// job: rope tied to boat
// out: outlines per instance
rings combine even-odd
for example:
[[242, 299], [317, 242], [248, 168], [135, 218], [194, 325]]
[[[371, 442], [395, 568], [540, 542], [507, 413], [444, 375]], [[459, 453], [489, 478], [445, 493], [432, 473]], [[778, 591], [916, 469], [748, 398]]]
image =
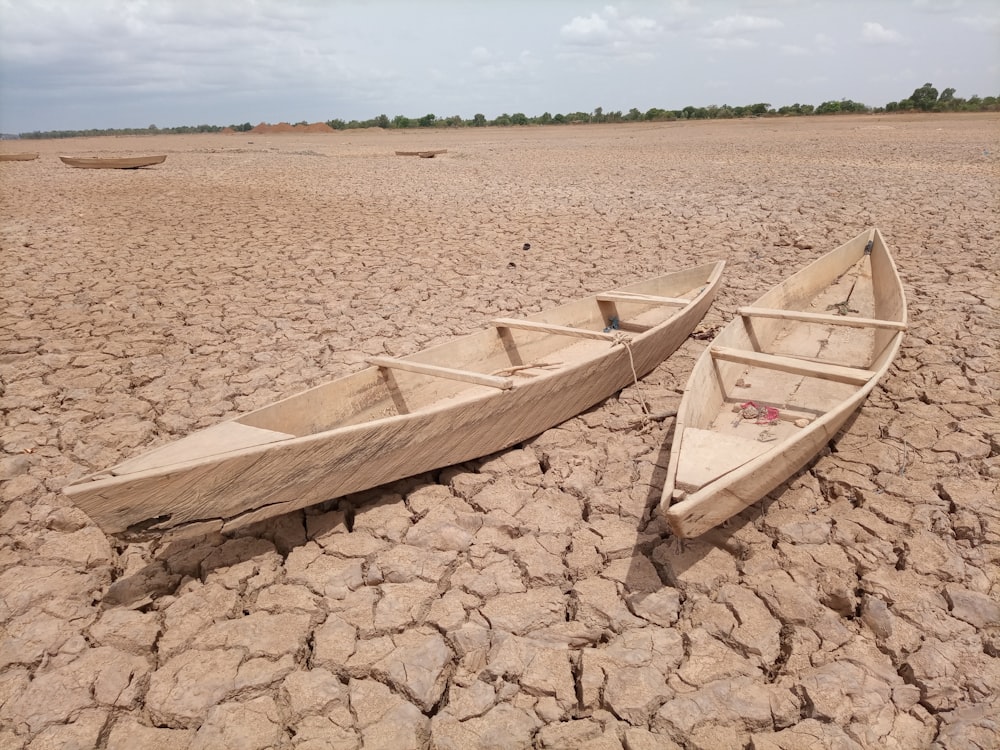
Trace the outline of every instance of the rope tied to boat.
[[627, 334], [619, 330], [615, 332], [611, 342], [611, 346], [623, 345], [628, 355], [634, 384], [642, 412], [640, 420], [643, 426], [645, 426], [652, 423], [651, 413], [643, 394], [639, 384], [639, 380], [634, 363], [633, 353], [631, 348], [632, 338]]

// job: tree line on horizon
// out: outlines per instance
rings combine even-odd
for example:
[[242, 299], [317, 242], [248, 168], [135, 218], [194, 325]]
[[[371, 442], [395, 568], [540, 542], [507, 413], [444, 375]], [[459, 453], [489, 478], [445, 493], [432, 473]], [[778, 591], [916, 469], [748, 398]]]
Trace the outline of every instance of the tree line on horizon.
[[[726, 105], [688, 106], [678, 110], [652, 108], [644, 112], [634, 107], [626, 113], [619, 111], [604, 112], [601, 106], [590, 112], [576, 112], [554, 115], [548, 112], [531, 118], [522, 113], [503, 114], [491, 120], [479, 112], [469, 120], [457, 115], [441, 118], [431, 113], [418, 118], [397, 115], [391, 119], [385, 114], [363, 121], [334, 118], [324, 123], [335, 130], [372, 128], [395, 129], [577, 124], [646, 122], [686, 120], [734, 119], [750, 117], [774, 117], [855, 114], [933, 112], [971, 112], [1000, 111], [1000, 97], [974, 95], [967, 99], [956, 97], [954, 88], [945, 88], [940, 92], [930, 83], [925, 83], [906, 98], [888, 103], [882, 107], [872, 107], [847, 99], [827, 101], [815, 106], [797, 103], [776, 108], [767, 103], [733, 106]], [[219, 132], [227, 129], [245, 133], [255, 127], [249, 122], [227, 126], [203, 125], [159, 128], [154, 124], [144, 128], [39, 131], [18, 134], [21, 139], [43, 139], [108, 135], [182, 134]], [[308, 125], [305, 120], [294, 125]]]

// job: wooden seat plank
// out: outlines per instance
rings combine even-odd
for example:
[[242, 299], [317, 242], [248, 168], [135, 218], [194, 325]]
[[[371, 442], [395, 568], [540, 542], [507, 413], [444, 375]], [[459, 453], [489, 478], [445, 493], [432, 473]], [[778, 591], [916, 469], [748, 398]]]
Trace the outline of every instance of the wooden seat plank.
[[492, 387], [502, 390], [512, 389], [513, 385], [513, 379], [506, 377], [502, 377], [470, 371], [386, 357], [373, 357], [367, 359], [368, 364], [378, 367], [394, 369], [464, 382]]
[[869, 370], [827, 363], [812, 362], [807, 360], [724, 347], [713, 346], [710, 350], [714, 359], [745, 364], [750, 366], [781, 371], [797, 375], [857, 385], [864, 384], [877, 373]]
[[608, 341], [612, 342], [615, 338], [615, 334], [534, 321], [503, 318], [492, 320], [491, 324], [499, 328], [531, 330], [545, 332], [559, 335]]
[[648, 295], [636, 293], [622, 292], [610, 292], [596, 295], [597, 300], [603, 302], [634, 302], [655, 305], [677, 306], [681, 307], [689, 305], [693, 300], [689, 299]]
[[859, 328], [881, 328], [895, 330], [906, 330], [908, 324], [898, 321], [871, 318], [853, 317], [829, 314], [804, 312], [769, 308], [747, 307], [741, 307], [736, 312], [743, 317], [755, 317], [788, 320], [801, 322], [827, 324]]

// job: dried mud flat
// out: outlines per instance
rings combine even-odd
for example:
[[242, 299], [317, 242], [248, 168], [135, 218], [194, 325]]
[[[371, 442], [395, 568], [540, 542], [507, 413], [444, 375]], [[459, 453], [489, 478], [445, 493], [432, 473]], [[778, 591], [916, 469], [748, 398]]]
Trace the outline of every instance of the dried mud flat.
[[[38, 161], [0, 163], [0, 500], [0, 747], [7, 748], [676, 748], [983, 748], [1000, 746], [1000, 470], [999, 115], [829, 118], [493, 130], [112, 138], [32, 143]], [[805, 263], [875, 224], [895, 252], [910, 304], [911, 326], [898, 361], [853, 422], [810, 468], [723, 527], [681, 545], [655, 513], [671, 437], [671, 420], [641, 430], [630, 426], [643, 397], [655, 412], [675, 408], [692, 362], [707, 343], [696, 336], [636, 387], [512, 450], [258, 524], [246, 533], [161, 546], [116, 543], [59, 493], [66, 482], [170, 439], [362, 366], [366, 355], [400, 355], [479, 327], [492, 317], [522, 313], [696, 262], [727, 258], [726, 281], [702, 328], [709, 329]], [[167, 153], [161, 166], [132, 172], [69, 169], [55, 155], [100, 155]], [[436, 159], [397, 159], [394, 149], [449, 149]]]

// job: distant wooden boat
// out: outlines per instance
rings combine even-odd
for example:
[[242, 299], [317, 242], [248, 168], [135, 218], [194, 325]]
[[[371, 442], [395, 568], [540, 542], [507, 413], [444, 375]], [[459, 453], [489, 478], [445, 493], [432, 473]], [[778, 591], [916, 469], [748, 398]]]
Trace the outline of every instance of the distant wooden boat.
[[411, 151], [395, 151], [395, 155], [400, 156], [416, 156], [422, 158], [433, 158], [437, 155], [447, 153], [447, 149], [441, 149], [439, 150]]
[[29, 161], [37, 159], [39, 154], [37, 153], [21, 152], [23, 153], [16, 153], [0, 154], [0, 161]]
[[770, 290], [751, 306], [739, 308], [737, 317], [722, 329], [694, 366], [679, 407], [661, 506], [674, 533], [681, 537], [697, 536], [753, 504], [809, 462], [832, 439], [886, 373], [898, 351], [907, 325], [906, 301], [897, 270], [880, 232], [873, 228], [822, 257]]
[[73, 157], [59, 156], [60, 160], [65, 164], [72, 167], [94, 169], [136, 169], [156, 165], [165, 162], [166, 155], [156, 155], [152, 156], [122, 157]]
[[487, 329], [399, 358], [371, 357], [367, 368], [196, 433], [69, 484], [64, 490], [106, 533], [145, 536], [173, 529], [172, 536], [231, 530], [273, 516], [406, 477], [476, 458], [510, 447], [576, 415], [645, 375], [674, 351], [701, 320], [717, 292], [724, 263], [718, 262], [687, 269], [586, 298], [520, 319], [495, 319]]

